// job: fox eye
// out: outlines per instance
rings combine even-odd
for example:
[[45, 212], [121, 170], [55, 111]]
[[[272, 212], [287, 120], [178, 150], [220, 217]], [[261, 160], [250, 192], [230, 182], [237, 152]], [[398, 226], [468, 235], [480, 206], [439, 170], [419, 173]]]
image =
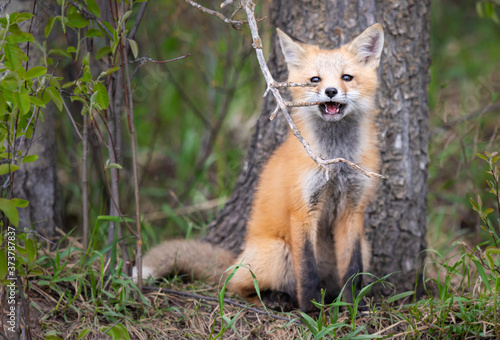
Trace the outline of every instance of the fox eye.
[[317, 83], [321, 81], [321, 78], [317, 76], [313, 77], [309, 80], [313, 83]]
[[344, 81], [351, 81], [353, 78], [353, 76], [346, 74], [345, 74], [341, 76], [341, 79]]

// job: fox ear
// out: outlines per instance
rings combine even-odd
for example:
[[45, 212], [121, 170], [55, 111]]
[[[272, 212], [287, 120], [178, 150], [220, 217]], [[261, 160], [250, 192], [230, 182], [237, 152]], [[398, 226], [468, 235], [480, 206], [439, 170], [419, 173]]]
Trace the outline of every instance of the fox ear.
[[348, 46], [348, 50], [353, 54], [358, 56], [360, 62], [370, 66], [374, 68], [378, 67], [384, 43], [384, 37], [382, 25], [377, 23], [369, 27], [360, 35], [351, 42]]
[[302, 64], [306, 54], [306, 50], [304, 48], [300, 43], [296, 42], [278, 28], [277, 31], [281, 49], [284, 56], [289, 69], [291, 68], [298, 67]]

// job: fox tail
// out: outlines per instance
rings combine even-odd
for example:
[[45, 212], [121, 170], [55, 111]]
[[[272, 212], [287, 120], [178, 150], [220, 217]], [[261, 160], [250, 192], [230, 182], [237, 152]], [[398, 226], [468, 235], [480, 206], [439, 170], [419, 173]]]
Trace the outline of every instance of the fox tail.
[[[142, 278], [145, 279], [151, 278], [156, 279], [173, 273], [184, 274], [195, 280], [204, 280], [209, 283], [214, 284], [218, 284], [221, 277], [229, 266], [233, 264], [236, 257], [232, 252], [205, 242], [194, 240], [169, 240], [158, 245], [151, 249], [143, 258]], [[137, 282], [137, 268], [133, 267], [133, 278]]]

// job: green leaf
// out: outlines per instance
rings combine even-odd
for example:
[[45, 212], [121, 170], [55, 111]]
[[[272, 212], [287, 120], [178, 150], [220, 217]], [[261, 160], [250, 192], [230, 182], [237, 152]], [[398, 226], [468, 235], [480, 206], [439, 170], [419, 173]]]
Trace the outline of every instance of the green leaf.
[[43, 275], [43, 272], [39, 269], [31, 269], [30, 271], [30, 275], [33, 276], [39, 276]]
[[486, 209], [482, 212], [486, 215], [487, 215], [493, 212], [495, 210], [492, 208], [488, 208]]
[[25, 242], [25, 249], [26, 249], [29, 261], [30, 262], [32, 262], [36, 257], [36, 247], [32, 239], [28, 238]]
[[47, 340], [64, 340], [56, 335], [50, 334], [48, 335], [46, 335], [44, 339]]
[[66, 51], [67, 50], [59, 49], [51, 49], [48, 54], [51, 55], [57, 55], [64, 56], [70, 58], [72, 58], [71, 54]]
[[82, 64], [86, 66], [89, 66], [90, 64], [90, 52], [87, 52], [84, 58], [83, 59]]
[[[103, 20], [102, 22], [103, 24], [108, 30], [111, 34], [114, 34], [115, 30], [113, 26], [109, 23], [108, 22]], [[103, 33], [105, 33], [104, 30]]]
[[53, 27], [55, 22], [58, 17], [56, 16], [57, 17], [52, 17], [48, 20], [47, 24], [44, 29], [44, 34], [46, 38], [47, 38], [52, 30]]
[[59, 91], [53, 87], [47, 87], [45, 93], [47, 93], [51, 99], [60, 111], [62, 111], [63, 108], [62, 99]]
[[475, 259], [471, 258], [471, 259], [474, 263], [475, 264], [479, 274], [481, 277], [485, 285], [485, 288], [489, 291], [491, 291], [491, 286], [490, 288], [488, 276], [485, 271], [483, 267], [479, 261]]
[[494, 11], [491, 17], [491, 18], [494, 23], [498, 25], [499, 23], [500, 25], [500, 21], [499, 17], [498, 17], [496, 12]]
[[488, 161], [488, 158], [487, 157], [483, 155], [478, 153], [477, 156], [482, 159], [486, 161]]
[[110, 336], [113, 340], [130, 340], [130, 336], [125, 326], [120, 323], [118, 323], [113, 326], [111, 326], [112, 328], [107, 327], [100, 330], [104, 333], [105, 332], [107, 333], [106, 334]]
[[19, 168], [17, 165], [13, 164], [2, 164], [0, 166], [0, 175], [3, 175], [9, 173], [9, 165], [10, 165], [10, 171], [13, 172], [17, 171]]
[[5, 279], [7, 275], [8, 271], [7, 260], [6, 256], [6, 252], [4, 248], [0, 248], [0, 279]]
[[133, 223], [136, 221], [132, 219], [127, 217], [115, 216], [105, 215], [101, 215], [97, 218], [98, 220], [109, 221], [119, 223], [123, 222], [124, 221]]
[[395, 301], [406, 298], [407, 297], [415, 294], [415, 292], [413, 291], [408, 291], [403, 293], [402, 293], [392, 296], [387, 299], [387, 303], [389, 303], [389, 304]]
[[26, 12], [21, 12], [23, 13], [18, 13], [18, 15], [12, 21], [12, 23], [19, 23], [26, 20], [31, 19], [33, 16], [33, 14]]
[[128, 39], [128, 41], [134, 57], [135, 58], [137, 59], [138, 55], [138, 44], [132, 39]]
[[484, 15], [482, 5], [483, 4], [479, 1], [477, 1], [476, 4], [476, 10], [479, 17], [482, 18]]
[[38, 157], [37, 155], [29, 155], [25, 157], [24, 157], [22, 161], [22, 163], [30, 163], [35, 161], [39, 158]]
[[109, 105], [109, 98], [108, 93], [105, 86], [101, 83], [96, 83], [94, 87], [94, 91], [95, 91], [94, 95], [91, 97], [95, 96], [95, 100], [102, 110], [106, 109]]
[[41, 66], [37, 66], [33, 67], [26, 72], [24, 79], [30, 79], [42, 76], [46, 74], [47, 70], [45, 67]]
[[119, 70], [122, 67], [113, 67], [103, 72], [99, 75], [99, 78], [109, 75]]
[[20, 111], [23, 115], [29, 112], [31, 105], [29, 96], [25, 89], [23, 88], [22, 92], [14, 92], [13, 94], [16, 101], [17, 106], [19, 107]]
[[101, 31], [97, 29], [93, 28], [91, 28], [86, 32], [86, 36], [87, 38], [98, 37], [103, 37], [103, 35]]
[[0, 112], [5, 112], [6, 104], [6, 100], [4, 94], [4, 92], [2, 91], [0, 91]]
[[106, 47], [103, 47], [97, 52], [96, 56], [96, 60], [98, 60], [104, 57], [112, 52], [111, 48], [108, 46], [104, 46]]
[[24, 208], [28, 206], [29, 205], [29, 201], [23, 199], [17, 198], [13, 198], [15, 199], [11, 199], [11, 202], [18, 208]]
[[491, 18], [494, 13], [494, 8], [493, 4], [489, 2], [485, 2], [485, 12], [487, 17], [490, 18]]
[[86, 0], [86, 3], [88, 10], [98, 18], [100, 18], [101, 12], [95, 0]]
[[19, 222], [19, 215], [17, 209], [13, 203], [9, 200], [4, 198], [0, 198], [0, 209], [5, 215], [13, 225], [17, 227]]
[[18, 44], [26, 42], [32, 42], [34, 39], [32, 35], [26, 32], [25, 32], [18, 30], [18, 31], [11, 33], [6, 39], [7, 42], [11, 44]]
[[59, 80], [61, 80], [64, 78], [60, 77], [52, 77], [51, 79], [50, 77], [49, 83], [50, 85], [59, 90], [60, 89], [60, 85]]
[[487, 258], [488, 262], [489, 265], [491, 270], [494, 270], [495, 266], [495, 262], [493, 258], [492, 254], [500, 255], [500, 249], [499, 249], [495, 247], [488, 247], [485, 251], [484, 253]]
[[91, 333], [91, 329], [87, 328], [87, 329], [82, 330], [79, 334], [77, 338], [77, 340], [83, 339], [85, 337], [90, 333]]
[[[34, 96], [30, 96], [30, 102], [35, 105], [40, 107], [45, 108], [45, 105], [42, 100], [37, 97]], [[0, 111], [1, 113], [1, 109]]]
[[123, 168], [120, 164], [115, 163], [111, 163], [107, 165], [107, 168], [124, 169]]
[[132, 13], [132, 11], [129, 11], [125, 12], [125, 13], [121, 19], [121, 21], [125, 21], [129, 18]]
[[5, 65], [8, 69], [15, 72], [16, 71], [22, 66], [22, 61], [27, 59], [27, 57], [18, 45], [6, 43], [4, 46], [4, 55], [6, 60]]
[[89, 21], [81, 16], [81, 14], [77, 12], [73, 12], [68, 15], [68, 24], [77, 28], [81, 28], [85, 27], [89, 25]]

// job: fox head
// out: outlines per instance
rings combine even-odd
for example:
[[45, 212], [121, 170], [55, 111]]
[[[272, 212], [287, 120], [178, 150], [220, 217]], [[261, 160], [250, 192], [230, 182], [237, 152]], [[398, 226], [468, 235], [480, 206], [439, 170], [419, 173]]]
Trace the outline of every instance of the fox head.
[[330, 122], [340, 121], [348, 115], [367, 113], [374, 110], [374, 101], [377, 85], [377, 72], [384, 43], [383, 30], [381, 24], [374, 24], [351, 42], [335, 50], [326, 50], [317, 46], [300, 43], [293, 40], [279, 29], [277, 30], [280, 44], [288, 69], [290, 82], [307, 82], [316, 83], [317, 87], [298, 87], [290, 88], [294, 102], [321, 102], [318, 106], [301, 107], [299, 112], [303, 114], [313, 114], [325, 121]]

